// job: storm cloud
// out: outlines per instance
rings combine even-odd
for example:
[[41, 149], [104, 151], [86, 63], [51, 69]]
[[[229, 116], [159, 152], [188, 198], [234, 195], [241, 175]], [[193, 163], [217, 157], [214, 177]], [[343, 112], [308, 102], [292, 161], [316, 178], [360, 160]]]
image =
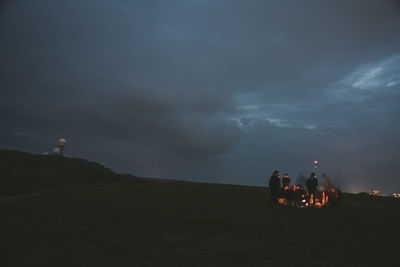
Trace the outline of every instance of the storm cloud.
[[253, 1], [217, 0], [124, 1], [90, 0], [80, 1], [21, 0], [0, 2], [0, 120], [0, 147], [25, 150], [39, 153], [51, 150], [59, 136], [67, 139], [67, 156], [78, 156], [101, 162], [117, 171], [129, 172], [137, 175], [213, 182], [263, 185], [274, 168], [287, 172], [294, 178], [301, 172], [309, 173], [313, 159], [319, 159], [324, 172], [341, 179], [345, 190], [358, 191], [376, 188], [389, 192], [400, 190], [399, 168], [400, 61], [400, 2], [392, 0], [312, 1]]

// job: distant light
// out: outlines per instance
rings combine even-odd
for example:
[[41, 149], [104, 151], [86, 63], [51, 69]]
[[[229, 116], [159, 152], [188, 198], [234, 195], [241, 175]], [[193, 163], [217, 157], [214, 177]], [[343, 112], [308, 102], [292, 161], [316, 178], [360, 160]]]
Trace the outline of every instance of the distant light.
[[314, 164], [318, 164], [318, 161], [316, 160], [315, 159]]
[[381, 191], [377, 190], [371, 190], [369, 193], [369, 195], [374, 196], [384, 196], [383, 192], [382, 194]]

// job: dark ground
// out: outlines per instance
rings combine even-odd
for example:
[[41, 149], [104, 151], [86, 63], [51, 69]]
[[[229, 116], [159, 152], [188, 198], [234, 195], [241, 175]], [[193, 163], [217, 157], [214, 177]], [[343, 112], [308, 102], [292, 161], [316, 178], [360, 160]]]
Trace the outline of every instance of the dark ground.
[[268, 190], [264, 188], [226, 185], [173, 182], [153, 183], [118, 183], [105, 185], [64, 187], [21, 196], [0, 196], [0, 266], [193, 266], [398, 266], [399, 256], [399, 238], [400, 200], [388, 198], [372, 198], [345, 194], [343, 210], [329, 209], [302, 209], [282, 207], [271, 207], [268, 202]]

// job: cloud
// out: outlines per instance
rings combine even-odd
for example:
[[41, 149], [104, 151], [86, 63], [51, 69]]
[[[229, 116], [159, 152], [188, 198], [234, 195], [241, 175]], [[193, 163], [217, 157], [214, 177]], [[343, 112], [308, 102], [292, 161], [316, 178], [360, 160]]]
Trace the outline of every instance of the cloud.
[[341, 85], [355, 89], [373, 91], [384, 91], [388, 87], [392, 87], [400, 84], [400, 55], [397, 54], [378, 62], [364, 65], [359, 68], [348, 75], [342, 80], [338, 83]]
[[[380, 173], [376, 171], [364, 172], [360, 170], [372, 162], [398, 172], [393, 161], [383, 159], [398, 156], [392, 148], [397, 144], [399, 104], [399, 65], [400, 25], [398, 1], [377, 1], [363, 0], [301, 3], [280, 1], [104, 1], [74, 1], [8, 1], [0, 20], [0, 78], [2, 82], [0, 92], [1, 146], [24, 148], [36, 152], [51, 149], [58, 138], [64, 135], [68, 140], [67, 154], [97, 160], [115, 169], [146, 176], [181, 177], [187, 179], [262, 185], [268, 172], [277, 168], [284, 169], [293, 175], [308, 168], [308, 162], [318, 158], [331, 171], [344, 170], [355, 177], [359, 171], [371, 185]], [[393, 175], [385, 179], [397, 186]], [[352, 158], [357, 158], [357, 164], [350, 164]]]

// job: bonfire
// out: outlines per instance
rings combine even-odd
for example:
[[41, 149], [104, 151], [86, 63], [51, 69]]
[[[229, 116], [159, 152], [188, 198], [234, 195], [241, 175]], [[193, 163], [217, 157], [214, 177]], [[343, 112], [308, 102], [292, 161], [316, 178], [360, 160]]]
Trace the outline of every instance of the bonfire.
[[289, 206], [303, 208], [309, 207], [322, 208], [320, 207], [336, 206], [340, 204], [341, 198], [341, 192], [337, 188], [333, 187], [324, 191], [316, 191], [315, 195], [303, 189], [301, 185], [297, 185], [290, 188], [286, 187], [281, 191], [281, 195], [278, 199], [278, 203], [283, 206]]

